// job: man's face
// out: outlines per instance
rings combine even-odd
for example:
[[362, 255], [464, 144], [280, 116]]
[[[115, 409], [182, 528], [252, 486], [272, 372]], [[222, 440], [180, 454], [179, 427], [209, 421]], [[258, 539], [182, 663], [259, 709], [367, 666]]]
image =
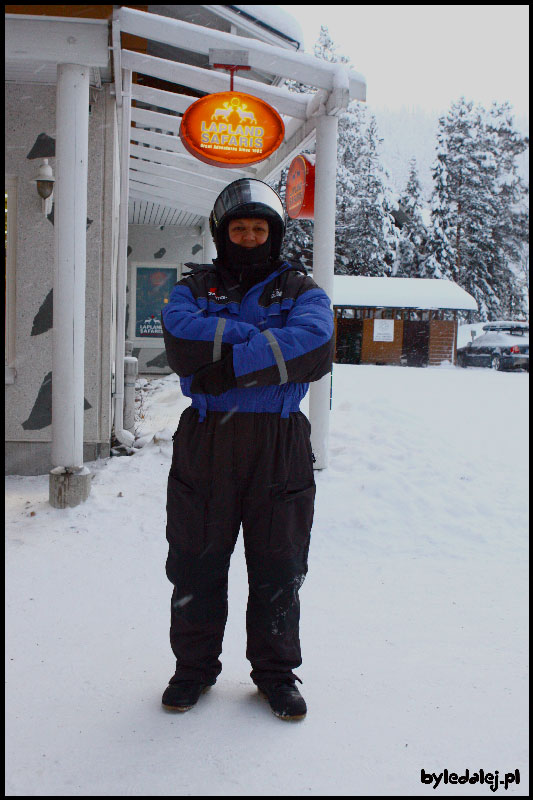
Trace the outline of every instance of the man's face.
[[228, 234], [230, 241], [240, 246], [248, 248], [253, 248], [264, 244], [268, 238], [269, 232], [269, 226], [267, 220], [258, 218], [240, 218], [229, 221]]

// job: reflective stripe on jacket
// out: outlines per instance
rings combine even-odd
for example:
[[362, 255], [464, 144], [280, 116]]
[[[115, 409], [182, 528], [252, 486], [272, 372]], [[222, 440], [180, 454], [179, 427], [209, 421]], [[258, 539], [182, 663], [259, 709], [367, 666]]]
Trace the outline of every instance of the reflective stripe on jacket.
[[[162, 313], [163, 328], [168, 364], [179, 376], [183, 394], [192, 398], [192, 406], [199, 409], [202, 419], [206, 410], [279, 413], [286, 418], [291, 411], [297, 411], [301, 400], [307, 392], [309, 382], [317, 380], [331, 371], [334, 341], [333, 318], [330, 300], [324, 291], [297, 267], [284, 261], [281, 266], [242, 296], [236, 280], [217, 270], [215, 265], [203, 265], [177, 283]], [[193, 372], [225, 356], [232, 350], [237, 387], [217, 396], [190, 393]]]

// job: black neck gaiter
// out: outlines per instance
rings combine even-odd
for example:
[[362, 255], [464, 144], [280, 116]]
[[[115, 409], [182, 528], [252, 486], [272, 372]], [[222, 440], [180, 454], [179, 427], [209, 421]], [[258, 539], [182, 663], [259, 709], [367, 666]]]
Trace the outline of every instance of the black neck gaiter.
[[244, 294], [254, 285], [260, 282], [276, 269], [277, 261], [271, 258], [271, 239], [270, 235], [264, 244], [253, 248], [246, 248], [231, 242], [226, 233], [226, 238], [222, 263], [235, 277], [238, 281], [241, 290]]
[[259, 269], [269, 263], [271, 251], [271, 241], [270, 234], [265, 243], [256, 247], [250, 248], [243, 247], [232, 242], [228, 238], [225, 243], [224, 256], [224, 262], [228, 269], [236, 272], [244, 269], [251, 270]]

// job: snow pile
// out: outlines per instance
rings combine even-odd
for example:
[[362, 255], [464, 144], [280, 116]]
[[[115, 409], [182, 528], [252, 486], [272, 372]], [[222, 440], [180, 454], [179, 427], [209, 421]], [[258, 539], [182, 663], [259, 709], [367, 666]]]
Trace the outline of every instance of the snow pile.
[[516, 345], [525, 346], [529, 346], [529, 335], [523, 334], [521, 333], [517, 334], [495, 331], [490, 331], [488, 332], [483, 332], [482, 345], [480, 342], [478, 346], [491, 346], [511, 347]]
[[[458, 328], [457, 348], [460, 348], [465, 346], [479, 336], [486, 335], [487, 331], [483, 330], [484, 326], [489, 325], [503, 324], [507, 321], [493, 321], [492, 322], [482, 321], [475, 323], [461, 324]], [[514, 326], [521, 327], [529, 327], [529, 323], [518, 321], [511, 321]], [[523, 343], [521, 336], [519, 341], [518, 339], [513, 339], [513, 343]]]
[[[334, 365], [329, 469], [316, 473], [317, 499], [308, 576], [301, 590], [303, 666], [298, 670], [310, 712], [303, 723], [288, 724], [273, 716], [250, 682], [245, 650], [246, 567], [240, 538], [230, 569], [230, 608], [222, 657], [223, 671], [215, 687], [186, 715], [164, 713], [160, 697], [174, 666], [167, 635], [171, 588], [165, 577], [165, 492], [172, 447], [171, 434], [189, 400], [182, 396], [175, 376], [139, 382], [138, 434], [146, 443], [135, 455], [90, 463], [94, 476], [90, 499], [79, 507], [62, 511], [48, 506], [48, 477], [7, 477], [7, 795], [110, 796], [292, 796], [412, 796], [436, 794], [432, 786], [420, 783], [421, 772], [511, 772], [519, 768], [521, 783], [505, 793], [524, 797], [528, 792], [526, 729], [527, 505], [527, 425], [528, 375], [472, 369]], [[440, 781], [438, 795], [489, 795], [487, 784], [450, 785]]]

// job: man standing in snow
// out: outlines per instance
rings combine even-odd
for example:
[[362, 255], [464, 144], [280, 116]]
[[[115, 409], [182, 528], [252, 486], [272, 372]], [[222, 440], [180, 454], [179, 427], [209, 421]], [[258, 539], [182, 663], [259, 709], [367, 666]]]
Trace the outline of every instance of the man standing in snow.
[[182, 392], [193, 402], [182, 414], [176, 434], [167, 495], [167, 537], [169, 549], [165, 572], [173, 585], [170, 638], [177, 669], [161, 699], [167, 709], [187, 711], [215, 681], [221, 670], [220, 656], [228, 608], [227, 597], [229, 561], [242, 523], [249, 584], [246, 655], [252, 666], [251, 678], [276, 715], [285, 720], [303, 719], [307, 710], [292, 671], [302, 663], [299, 636], [299, 591], [306, 574], [315, 492], [309, 421], [298, 408], [310, 381], [318, 380], [332, 369], [333, 319], [329, 297], [302, 270], [279, 257], [286, 226], [281, 198], [266, 183], [242, 178], [225, 187], [217, 199], [209, 220], [218, 258], [210, 265], [189, 265], [193, 271], [177, 283], [162, 313], [167, 360], [180, 378]]

